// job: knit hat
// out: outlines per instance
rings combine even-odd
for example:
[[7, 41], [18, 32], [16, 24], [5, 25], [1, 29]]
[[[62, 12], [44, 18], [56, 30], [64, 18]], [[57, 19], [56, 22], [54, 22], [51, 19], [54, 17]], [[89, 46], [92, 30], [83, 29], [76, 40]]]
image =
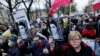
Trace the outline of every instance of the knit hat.
[[17, 42], [17, 37], [13, 36], [12, 36], [8, 39], [12, 42]]
[[11, 33], [10, 29], [9, 29], [5, 31], [2, 35], [4, 38], [8, 38], [11, 37]]

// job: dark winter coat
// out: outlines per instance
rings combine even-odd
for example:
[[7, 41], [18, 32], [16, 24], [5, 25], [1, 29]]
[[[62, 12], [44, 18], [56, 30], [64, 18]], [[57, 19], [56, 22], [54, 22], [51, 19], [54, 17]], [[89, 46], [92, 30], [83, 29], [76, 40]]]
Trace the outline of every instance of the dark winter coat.
[[82, 48], [81, 48], [80, 52], [75, 52], [75, 51], [72, 46], [69, 45], [71, 44], [65, 44], [60, 47], [56, 49], [55, 48], [53, 52], [52, 50], [52, 56], [95, 56], [94, 52], [93, 51], [90, 47], [83, 43], [81, 43]]
[[8, 56], [21, 56], [20, 53], [19, 48], [15, 47], [10, 47], [8, 51]]
[[38, 44], [34, 43], [30, 46], [27, 48], [32, 52], [32, 56], [47, 56], [47, 55], [43, 53], [43, 49], [46, 48], [50, 49], [49, 48], [49, 46], [44, 40], [42, 43]]

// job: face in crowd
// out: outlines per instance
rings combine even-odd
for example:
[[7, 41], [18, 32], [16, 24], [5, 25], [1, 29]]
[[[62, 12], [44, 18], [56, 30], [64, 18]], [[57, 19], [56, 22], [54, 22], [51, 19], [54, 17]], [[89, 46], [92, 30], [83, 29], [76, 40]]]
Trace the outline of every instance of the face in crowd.
[[39, 37], [40, 36], [35, 36], [33, 39], [33, 43], [37, 45], [38, 45], [42, 42]]
[[81, 34], [77, 31], [71, 31], [69, 34], [68, 38], [69, 42], [70, 45], [74, 48], [76, 48], [80, 46], [82, 39], [81, 41], [82, 37]]
[[35, 28], [31, 28], [31, 33], [33, 36], [36, 32], [36, 28], [34, 27]]

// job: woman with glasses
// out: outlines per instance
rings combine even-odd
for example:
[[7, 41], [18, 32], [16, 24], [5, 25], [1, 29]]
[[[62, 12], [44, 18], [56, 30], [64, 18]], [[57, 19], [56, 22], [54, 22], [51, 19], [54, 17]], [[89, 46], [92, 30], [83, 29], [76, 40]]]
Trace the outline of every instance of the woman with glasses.
[[92, 47], [90, 47], [84, 43], [82, 42], [82, 38], [81, 34], [77, 31], [70, 31], [69, 35], [68, 36], [68, 43], [61, 46], [62, 47], [56, 48], [56, 51], [52, 53], [52, 55], [56, 53], [56, 56], [95, 56], [94, 51], [90, 48]]

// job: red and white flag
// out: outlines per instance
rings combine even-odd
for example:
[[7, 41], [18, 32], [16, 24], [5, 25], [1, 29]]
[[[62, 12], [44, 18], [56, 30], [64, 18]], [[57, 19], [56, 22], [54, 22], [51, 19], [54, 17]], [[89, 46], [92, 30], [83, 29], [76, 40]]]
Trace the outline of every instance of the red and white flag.
[[71, 4], [72, 0], [55, 0], [50, 9], [50, 15], [52, 16], [57, 8], [58, 7], [61, 5], [67, 5]]
[[100, 8], [100, 0], [97, 0], [92, 3], [92, 7], [94, 10]]

